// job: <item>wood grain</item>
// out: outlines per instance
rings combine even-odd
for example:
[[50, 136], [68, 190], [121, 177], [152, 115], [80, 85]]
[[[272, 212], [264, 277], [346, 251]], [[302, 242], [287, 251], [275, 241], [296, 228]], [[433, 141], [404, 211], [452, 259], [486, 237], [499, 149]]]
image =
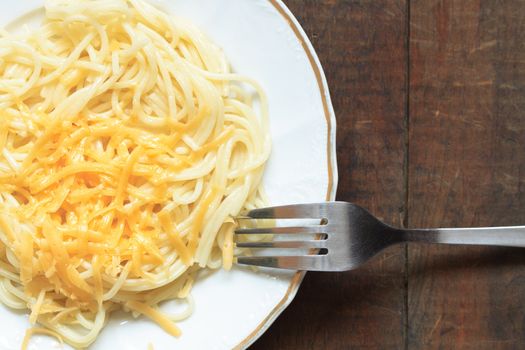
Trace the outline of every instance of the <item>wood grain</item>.
[[[340, 177], [338, 199], [359, 203], [389, 223], [400, 225], [404, 216], [405, 190], [404, 171], [405, 149], [406, 80], [406, 1], [349, 1], [337, 0], [315, 1], [290, 0], [285, 2], [302, 24], [318, 52], [330, 85], [338, 124], [337, 140]], [[303, 349], [402, 348], [404, 344], [405, 294], [405, 247], [397, 247], [389, 250], [361, 269], [346, 273], [328, 274], [308, 273], [294, 301], [262, 338], [251, 349]]]
[[[525, 3], [521, 1], [439, 0], [412, 0], [410, 10], [410, 27], [409, 204], [408, 221], [410, 226], [478, 226], [523, 224], [525, 220], [525, 125], [522, 120], [525, 107], [525, 13]], [[525, 273], [525, 255], [522, 250], [498, 248], [462, 248], [446, 246], [409, 246], [408, 313], [409, 319], [408, 348], [516, 349], [525, 347]]]
[[[525, 224], [525, 125], [523, 118], [525, 101], [525, 2], [518, 0], [411, 0], [408, 12], [405, 1], [343, 0], [304, 1], [288, 0], [288, 4], [304, 26], [319, 54], [328, 77], [338, 121], [338, 156], [340, 175], [338, 199], [356, 202], [368, 208], [387, 222], [400, 225], [404, 219], [410, 227], [512, 225]], [[341, 274], [308, 274], [296, 300], [253, 348], [258, 349], [346, 349], [351, 348], [396, 349], [525, 349], [525, 255], [521, 249], [410, 245], [404, 255], [403, 247], [391, 249], [358, 271]]]

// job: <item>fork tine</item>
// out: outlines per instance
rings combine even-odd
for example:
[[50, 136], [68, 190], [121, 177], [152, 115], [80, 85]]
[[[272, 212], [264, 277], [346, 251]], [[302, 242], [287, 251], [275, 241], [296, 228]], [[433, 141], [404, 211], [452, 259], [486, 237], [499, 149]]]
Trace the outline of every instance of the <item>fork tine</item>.
[[300, 249], [304, 248], [308, 249], [313, 248], [326, 248], [326, 240], [308, 240], [306, 241], [284, 241], [262, 242], [239, 242], [235, 244], [239, 248], [295, 248]]
[[296, 270], [305, 270], [316, 271], [325, 270], [329, 263], [325, 255], [311, 255], [309, 256], [267, 256], [239, 257], [236, 259], [238, 264], [259, 266], [264, 267], [278, 268]]
[[294, 218], [305, 219], [309, 218], [312, 219], [321, 219], [326, 218], [326, 214], [328, 209], [328, 203], [314, 203], [310, 204], [305, 204], [289, 205], [255, 209], [249, 211], [246, 215], [247, 217], [255, 219], [277, 219], [281, 218], [296, 219]]
[[278, 227], [256, 228], [239, 228], [235, 230], [235, 234], [297, 234], [315, 234], [326, 233], [326, 225], [311, 225], [313, 226], [295, 227]]

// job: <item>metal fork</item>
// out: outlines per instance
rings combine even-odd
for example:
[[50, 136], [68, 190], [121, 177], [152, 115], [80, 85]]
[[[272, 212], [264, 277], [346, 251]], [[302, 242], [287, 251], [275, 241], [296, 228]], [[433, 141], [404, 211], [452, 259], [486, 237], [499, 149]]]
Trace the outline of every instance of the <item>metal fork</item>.
[[[525, 247], [525, 226], [468, 228], [406, 229], [395, 228], [384, 224], [364, 209], [354, 204], [345, 202], [326, 202], [322, 203], [291, 205], [257, 209], [249, 211], [243, 216], [238, 218], [239, 223], [244, 220], [257, 221], [261, 219], [317, 219], [320, 224], [290, 227], [282, 226], [270, 227], [238, 228], [235, 232], [237, 236], [251, 234], [313, 234], [313, 239], [285, 241], [276, 240], [269, 242], [237, 242], [236, 247], [257, 249], [264, 248], [302, 249], [303, 253], [290, 256], [236, 256], [237, 264], [286, 269], [318, 271], [343, 271], [357, 268], [386, 247], [405, 242], [417, 242], [447, 244]], [[304, 249], [310, 249], [308, 253], [304, 253]]]

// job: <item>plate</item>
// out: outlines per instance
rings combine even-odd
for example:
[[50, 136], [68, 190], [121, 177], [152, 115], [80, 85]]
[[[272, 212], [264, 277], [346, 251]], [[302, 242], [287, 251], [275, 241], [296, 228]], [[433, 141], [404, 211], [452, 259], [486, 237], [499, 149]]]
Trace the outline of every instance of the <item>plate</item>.
[[[156, 4], [166, 11], [188, 19], [201, 28], [212, 40], [223, 48], [235, 71], [256, 79], [263, 87], [269, 98], [271, 130], [273, 149], [264, 178], [264, 186], [272, 205], [323, 201], [335, 199], [337, 176], [335, 153], [335, 119], [324, 74], [311, 44], [295, 18], [280, 0], [156, 0]], [[189, 319], [179, 323], [183, 335], [176, 340], [155, 324], [142, 317], [136, 320], [122, 314], [114, 314], [91, 349], [96, 350], [112, 348], [146, 350], [150, 344], [156, 349], [245, 349], [260, 336], [293, 299], [305, 273], [265, 271], [256, 273], [250, 270], [238, 267], [229, 272], [217, 271], [199, 279], [192, 292], [195, 302], [195, 311]], [[23, 25], [41, 20], [43, 0], [0, 1], [0, 26], [13, 30]], [[0, 337], [0, 349], [19, 349], [25, 332], [29, 325], [27, 314], [14, 312], [0, 304], [0, 322], [2, 330]], [[54, 339], [43, 336], [34, 336], [28, 349], [42, 350], [61, 348]]]

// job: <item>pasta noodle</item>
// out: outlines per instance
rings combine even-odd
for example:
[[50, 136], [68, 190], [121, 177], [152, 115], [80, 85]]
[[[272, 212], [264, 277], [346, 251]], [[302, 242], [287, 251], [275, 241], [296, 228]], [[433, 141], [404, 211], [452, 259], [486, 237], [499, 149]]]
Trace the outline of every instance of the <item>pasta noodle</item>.
[[[14, 309], [29, 309], [31, 322], [46, 328], [33, 328], [24, 341], [34, 332], [54, 334], [75, 347], [85, 348], [94, 342], [113, 310], [124, 309], [136, 316], [142, 314], [152, 319], [175, 337], [181, 333], [174, 322], [190, 315], [193, 304], [190, 293], [195, 272], [203, 268], [232, 267], [234, 216], [244, 209], [249, 209], [265, 204], [260, 187], [264, 166], [270, 152], [266, 97], [257, 82], [230, 72], [224, 53], [193, 26], [181, 19], [169, 16], [141, 0], [46, 0], [45, 20], [41, 27], [20, 35], [0, 33], [0, 301]], [[180, 315], [168, 315], [158, 305], [171, 299], [187, 299], [188, 308]]]

